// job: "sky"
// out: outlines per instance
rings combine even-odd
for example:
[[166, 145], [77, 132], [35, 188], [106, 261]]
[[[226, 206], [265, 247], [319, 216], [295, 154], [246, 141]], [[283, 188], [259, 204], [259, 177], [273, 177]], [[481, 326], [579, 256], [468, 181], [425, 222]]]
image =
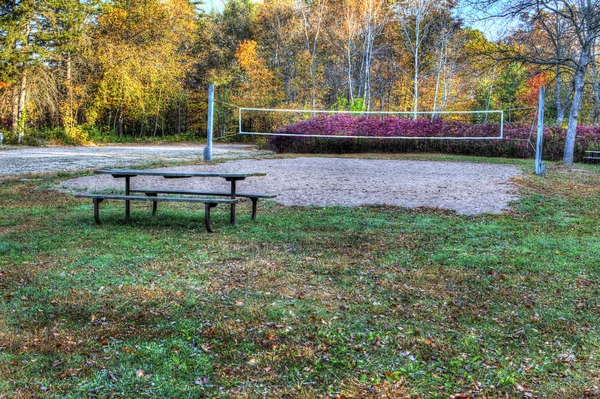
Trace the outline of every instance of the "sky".
[[[506, 32], [507, 24], [497, 20], [491, 20], [483, 21], [482, 19], [483, 15], [475, 10], [471, 7], [463, 3], [463, 5], [458, 7], [458, 13], [466, 25], [481, 30], [488, 39], [489, 40], [496, 41]], [[214, 9], [221, 10], [223, 9], [223, 5], [226, 0], [204, 0], [204, 8], [208, 11]], [[254, 0], [253, 1], [258, 2], [261, 0]]]
[[208, 10], [210, 10], [214, 8], [219, 9], [219, 10], [222, 9], [224, 0], [204, 0], [205, 5], [203, 6]]

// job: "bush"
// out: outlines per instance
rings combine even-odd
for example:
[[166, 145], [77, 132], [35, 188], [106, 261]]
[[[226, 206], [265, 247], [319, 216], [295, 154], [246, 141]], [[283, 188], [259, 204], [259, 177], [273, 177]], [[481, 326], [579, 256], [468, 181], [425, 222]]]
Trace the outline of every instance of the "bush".
[[[21, 139], [21, 144], [29, 146], [58, 145], [73, 145], [93, 143], [103, 144], [108, 143], [135, 143], [158, 142], [197, 142], [203, 140], [197, 133], [191, 132], [183, 133], [178, 135], [158, 136], [154, 137], [150, 136], [140, 138], [125, 135], [119, 136], [115, 131], [88, 125], [78, 125], [71, 129], [69, 134], [62, 128], [27, 129]], [[17, 135], [7, 130], [4, 134], [6, 144], [17, 144], [18, 140]]]
[[40, 146], [48, 144], [57, 145], [74, 145], [79, 143], [80, 141], [68, 136], [64, 129], [60, 128], [55, 128], [51, 129], [48, 128], [44, 129], [27, 129], [22, 138], [22, 143], [26, 145]]
[[[532, 127], [519, 125], [504, 125], [504, 140], [463, 140], [389, 139], [384, 138], [401, 136], [418, 138], [433, 137], [494, 137], [499, 135], [499, 124], [472, 124], [456, 121], [419, 119], [415, 120], [390, 117], [380, 119], [344, 114], [339, 115], [316, 117], [290, 125], [276, 131], [276, 133], [302, 135], [326, 135], [369, 136], [375, 139], [325, 138], [270, 136], [268, 142], [269, 148], [281, 153], [351, 153], [377, 152], [400, 153], [431, 152], [488, 157], [529, 158], [535, 156], [535, 150], [528, 142]], [[564, 128], [553, 126], [545, 128], [543, 155], [546, 160], [558, 160], [562, 158], [566, 134]], [[582, 161], [586, 149], [600, 144], [600, 126], [579, 126], [578, 130], [575, 157], [575, 161]]]
[[[49, 129], [51, 128], [45, 128], [43, 129], [26, 129], [21, 138], [21, 144], [28, 146], [41, 146], [50, 144], [53, 145], [73, 145], [85, 142], [86, 136], [81, 130], [76, 137], [69, 137], [63, 129], [59, 128]], [[5, 144], [18, 144], [18, 135], [9, 130], [3, 132], [4, 134]]]

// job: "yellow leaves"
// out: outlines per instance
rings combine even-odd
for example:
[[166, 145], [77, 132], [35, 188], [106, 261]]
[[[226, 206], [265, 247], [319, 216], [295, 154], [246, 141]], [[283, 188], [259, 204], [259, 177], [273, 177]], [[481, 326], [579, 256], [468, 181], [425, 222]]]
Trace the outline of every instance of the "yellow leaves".
[[244, 40], [240, 45], [238, 49], [235, 54], [235, 56], [242, 69], [247, 72], [250, 72], [258, 68], [261, 68], [262, 66], [258, 60], [257, 42], [253, 40]]
[[117, 6], [109, 6], [106, 11], [99, 19], [99, 25], [113, 32], [118, 32], [124, 30], [128, 14], [126, 10]]
[[102, 78], [99, 84], [94, 107], [98, 110], [107, 109], [122, 109], [128, 116], [139, 117], [155, 114], [157, 109], [163, 108], [165, 103], [178, 96], [183, 91], [182, 82], [186, 74], [193, 66], [187, 51], [189, 44], [195, 33], [195, 15], [188, 1], [182, 0], [145, 0], [137, 2], [122, 2], [107, 8], [104, 14], [99, 20], [96, 56], [103, 70]]
[[253, 106], [271, 106], [280, 101], [283, 95], [281, 88], [281, 82], [276, 78], [274, 73], [266, 66], [263, 59], [259, 57], [257, 47], [257, 42], [253, 40], [246, 40], [240, 44], [235, 54], [236, 59], [241, 68], [246, 73], [246, 78], [243, 87], [244, 98], [238, 100], [242, 105]]

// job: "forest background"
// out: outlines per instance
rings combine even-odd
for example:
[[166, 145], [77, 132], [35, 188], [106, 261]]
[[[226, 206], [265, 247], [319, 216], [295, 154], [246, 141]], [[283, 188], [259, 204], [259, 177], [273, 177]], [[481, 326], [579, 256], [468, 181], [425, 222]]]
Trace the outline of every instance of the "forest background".
[[[468, 5], [466, 1], [395, 0], [226, 0], [216, 9], [194, 0], [11, 0], [0, 4], [0, 128], [6, 141], [37, 145], [42, 140], [69, 143], [124, 141], [143, 138], [182, 140], [205, 138], [207, 85], [214, 82], [220, 112], [233, 112], [228, 104], [245, 107], [387, 111], [445, 111], [506, 110], [510, 119], [531, 124], [540, 86], [548, 86], [546, 117], [550, 123], [562, 124], [597, 124], [600, 119], [600, 79], [597, 68], [598, 6], [595, 1], [587, 17], [576, 1], [553, 1], [559, 8], [531, 7], [528, 1], [481, 1]], [[474, 16], [498, 18], [509, 26], [498, 39], [465, 23]], [[585, 39], [576, 26], [588, 22]], [[575, 12], [579, 21], [568, 17]], [[226, 122], [216, 128], [228, 129]]]

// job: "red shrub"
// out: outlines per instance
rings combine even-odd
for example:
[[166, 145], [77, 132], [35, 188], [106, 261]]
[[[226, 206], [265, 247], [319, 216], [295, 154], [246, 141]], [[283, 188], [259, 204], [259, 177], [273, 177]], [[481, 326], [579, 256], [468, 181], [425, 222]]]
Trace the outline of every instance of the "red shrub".
[[[535, 146], [535, 130], [532, 135], [532, 126], [504, 125], [504, 140], [437, 140], [423, 139], [429, 137], [497, 137], [500, 131], [499, 124], [468, 123], [439, 119], [430, 120], [420, 119], [415, 120], [393, 117], [377, 118], [343, 114], [316, 117], [289, 125], [276, 131], [282, 134], [307, 135], [366, 136], [374, 138], [324, 138], [271, 136], [268, 141], [270, 148], [278, 152], [313, 153], [339, 153], [384, 152], [402, 153], [413, 152], [438, 152], [452, 154], [499, 157], [526, 158], [533, 157], [535, 152], [528, 142], [531, 135], [531, 141]], [[565, 130], [555, 125], [544, 129], [544, 158], [550, 160], [558, 160], [562, 158], [565, 139]], [[584, 153], [591, 145], [600, 143], [600, 126], [579, 126], [578, 131], [575, 157], [578, 162], [583, 159]], [[384, 139], [384, 137], [408, 137], [410, 139]]]

